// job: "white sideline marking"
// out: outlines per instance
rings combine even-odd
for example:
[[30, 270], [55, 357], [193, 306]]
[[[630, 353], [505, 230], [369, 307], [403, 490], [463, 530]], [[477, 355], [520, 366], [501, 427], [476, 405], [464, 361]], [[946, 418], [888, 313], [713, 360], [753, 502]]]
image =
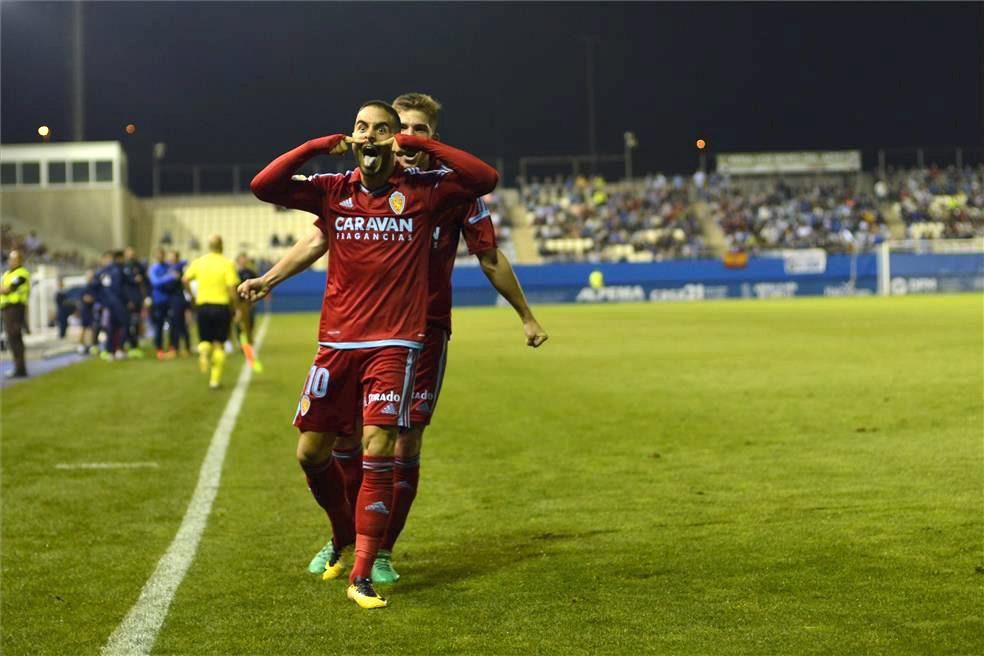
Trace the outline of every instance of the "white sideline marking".
[[55, 469], [66, 470], [76, 470], [80, 469], [85, 470], [116, 469], [153, 468], [159, 468], [158, 462], [144, 462], [118, 463], [106, 462], [104, 463], [60, 463], [55, 465]]
[[[201, 467], [197, 485], [177, 534], [143, 588], [138, 599], [108, 640], [101, 653], [107, 656], [149, 655], [166, 616], [176, 591], [193, 561], [219, 487], [224, 457], [253, 371], [245, 362], [239, 377], [211, 440], [207, 453]], [[257, 333], [254, 347], [258, 353], [262, 344], [269, 321], [269, 315], [265, 315]]]

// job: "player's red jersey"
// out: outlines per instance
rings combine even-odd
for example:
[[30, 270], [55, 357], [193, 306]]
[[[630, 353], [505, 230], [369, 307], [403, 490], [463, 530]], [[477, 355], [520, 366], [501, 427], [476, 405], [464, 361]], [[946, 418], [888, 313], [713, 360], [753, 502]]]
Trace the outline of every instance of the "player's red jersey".
[[424, 172], [396, 168], [385, 186], [371, 191], [363, 186], [360, 170], [293, 180], [289, 175], [308, 159], [337, 145], [344, 135], [335, 135], [311, 141], [277, 159], [253, 179], [252, 189], [260, 199], [318, 214], [316, 224], [328, 237], [330, 257], [319, 331], [319, 343], [332, 348], [367, 348], [390, 345], [419, 347], [425, 331], [428, 294], [428, 253], [430, 238], [441, 212], [492, 190], [498, 180], [495, 171], [473, 156], [431, 140], [404, 135], [397, 136], [398, 144], [430, 152], [448, 165], [442, 169]]
[[427, 315], [428, 326], [437, 326], [450, 334], [451, 328], [452, 289], [451, 278], [455, 263], [460, 235], [464, 236], [470, 254], [474, 255], [497, 247], [494, 228], [487, 205], [479, 198], [470, 203], [458, 205], [440, 213], [432, 234], [429, 271], [429, 295]]

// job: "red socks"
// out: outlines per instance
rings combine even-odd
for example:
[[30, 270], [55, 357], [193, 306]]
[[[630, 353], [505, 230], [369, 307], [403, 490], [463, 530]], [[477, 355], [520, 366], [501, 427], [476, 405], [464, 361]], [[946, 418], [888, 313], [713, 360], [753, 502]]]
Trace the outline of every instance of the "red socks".
[[345, 493], [354, 515], [354, 509], [363, 478], [362, 455], [362, 448], [359, 446], [351, 450], [345, 451], [333, 450], [332, 455], [339, 470], [344, 480]]
[[364, 455], [362, 459], [363, 465], [363, 478], [354, 513], [356, 531], [355, 562], [350, 574], [350, 583], [357, 578], [370, 577], [373, 563], [391, 515], [391, 508], [393, 497], [393, 468], [394, 458], [390, 456], [374, 456]]
[[351, 544], [355, 541], [355, 529], [351, 507], [346, 500], [343, 481], [332, 459], [322, 463], [301, 465], [306, 477], [309, 489], [317, 502], [325, 511], [332, 526], [332, 540], [336, 548], [340, 549]]
[[411, 458], [404, 459], [396, 458], [393, 473], [393, 491], [392, 510], [385, 534], [380, 548], [391, 552], [394, 545], [405, 525], [411, 507], [416, 495], [419, 479], [419, 468], [420, 458], [419, 454]]

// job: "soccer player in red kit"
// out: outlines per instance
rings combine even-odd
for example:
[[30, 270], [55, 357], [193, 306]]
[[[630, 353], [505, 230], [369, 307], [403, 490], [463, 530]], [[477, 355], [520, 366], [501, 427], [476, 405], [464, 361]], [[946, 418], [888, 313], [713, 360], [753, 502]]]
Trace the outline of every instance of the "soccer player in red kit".
[[[250, 186], [258, 199], [318, 215], [314, 230], [263, 276], [242, 282], [239, 294], [255, 302], [279, 283], [307, 267], [326, 252], [331, 252], [318, 336], [319, 349], [304, 384], [293, 422], [300, 432], [296, 454], [314, 498], [326, 512], [332, 525], [334, 546], [340, 554], [354, 544], [355, 558], [346, 595], [363, 608], [383, 608], [388, 602], [371, 586], [371, 569], [390, 515], [393, 496], [393, 456], [398, 429], [408, 428], [417, 355], [426, 335], [429, 240], [441, 211], [493, 190], [498, 179], [496, 171], [471, 155], [429, 139], [401, 134], [397, 111], [383, 101], [371, 101], [360, 107], [351, 138], [338, 134], [312, 140], [277, 158], [254, 178]], [[353, 509], [346, 498], [341, 472], [332, 461], [332, 448], [338, 435], [350, 434], [362, 423], [363, 478]], [[324, 153], [343, 154], [351, 144], [358, 166], [354, 171], [298, 179], [294, 174], [309, 159]], [[404, 170], [394, 159], [399, 148], [426, 151], [447, 165], [439, 172]]]
[[[372, 570], [372, 581], [378, 584], [394, 583], [400, 578], [391, 563], [392, 549], [403, 528], [417, 492], [422, 436], [436, 409], [444, 376], [451, 325], [452, 292], [451, 279], [460, 236], [464, 237], [470, 253], [477, 256], [483, 271], [493, 286], [515, 309], [521, 320], [526, 342], [530, 347], [538, 347], [549, 338], [532, 313], [508, 259], [497, 247], [494, 227], [488, 209], [479, 197], [442, 211], [431, 236], [427, 333], [418, 361], [410, 417], [412, 428], [399, 434], [396, 444], [394, 470], [394, 495], [387, 528]], [[400, 115], [402, 134], [429, 139], [437, 137], [439, 103], [426, 93], [408, 93], [395, 98], [393, 105]], [[358, 489], [362, 471], [358, 464], [360, 452], [357, 440], [342, 437], [336, 443], [334, 456], [346, 474], [346, 484], [350, 490]], [[429, 169], [441, 170], [443, 162], [421, 149], [414, 154], [402, 153], [397, 156], [398, 162], [408, 170]], [[312, 563], [330, 561], [334, 547], [330, 541]], [[330, 564], [326, 578], [337, 576]]]

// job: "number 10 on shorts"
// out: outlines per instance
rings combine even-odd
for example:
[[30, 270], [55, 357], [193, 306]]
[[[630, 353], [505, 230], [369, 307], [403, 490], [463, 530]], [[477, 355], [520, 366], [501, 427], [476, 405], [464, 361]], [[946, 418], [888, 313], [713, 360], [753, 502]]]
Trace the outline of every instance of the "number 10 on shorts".
[[314, 398], [322, 398], [326, 395], [328, 387], [330, 375], [328, 369], [324, 367], [311, 366], [304, 391], [304, 394]]

